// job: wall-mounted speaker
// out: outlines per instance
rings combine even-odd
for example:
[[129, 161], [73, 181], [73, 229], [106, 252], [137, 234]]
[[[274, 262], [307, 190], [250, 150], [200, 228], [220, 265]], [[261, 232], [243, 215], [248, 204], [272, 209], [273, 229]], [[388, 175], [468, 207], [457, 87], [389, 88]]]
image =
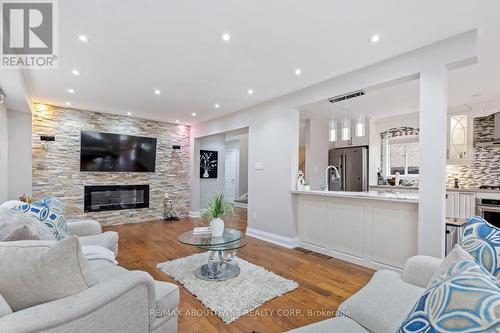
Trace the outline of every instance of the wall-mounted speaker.
[[181, 145], [172, 145], [172, 149], [176, 150], [180, 150], [181, 149]]
[[41, 135], [40, 138], [41, 141], [55, 141], [55, 136], [51, 135]]

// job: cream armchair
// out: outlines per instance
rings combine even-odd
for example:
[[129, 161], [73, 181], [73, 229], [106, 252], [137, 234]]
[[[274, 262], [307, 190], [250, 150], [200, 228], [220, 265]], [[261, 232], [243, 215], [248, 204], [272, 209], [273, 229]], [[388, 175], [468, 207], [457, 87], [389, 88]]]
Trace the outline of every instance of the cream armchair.
[[69, 233], [78, 237], [82, 246], [92, 245], [96, 245], [101, 246], [110, 250], [114, 252], [116, 257], [118, 253], [118, 233], [111, 231], [102, 232], [101, 225], [97, 222], [93, 220], [67, 220], [67, 225]]

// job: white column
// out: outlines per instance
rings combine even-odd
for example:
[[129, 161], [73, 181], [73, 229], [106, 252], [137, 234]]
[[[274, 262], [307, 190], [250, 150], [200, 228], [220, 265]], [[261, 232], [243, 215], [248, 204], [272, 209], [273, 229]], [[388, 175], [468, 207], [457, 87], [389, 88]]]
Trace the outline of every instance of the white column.
[[5, 106], [0, 104], [0, 204], [7, 200], [8, 176], [8, 163], [7, 159], [8, 155], [8, 138], [7, 115], [7, 110]]
[[445, 223], [446, 168], [447, 130], [447, 101], [448, 97], [447, 78], [448, 74], [445, 65], [435, 65], [422, 71], [420, 77], [420, 168], [419, 201], [418, 250], [418, 254], [440, 257], [444, 257]]

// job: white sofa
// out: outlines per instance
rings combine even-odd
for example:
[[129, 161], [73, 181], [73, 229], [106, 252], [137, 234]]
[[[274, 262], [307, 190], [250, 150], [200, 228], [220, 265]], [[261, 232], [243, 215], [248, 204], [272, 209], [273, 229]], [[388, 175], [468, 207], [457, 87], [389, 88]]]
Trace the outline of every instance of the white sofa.
[[[46, 333], [87, 332], [107, 333], [136, 332], [173, 333], [177, 331], [177, 319], [176, 312], [179, 301], [179, 288], [173, 284], [154, 280], [148, 273], [140, 271], [129, 271], [106, 260], [89, 260], [90, 265], [99, 283], [79, 293], [53, 301], [8, 314], [0, 318], [0, 333], [27, 333], [42, 332]], [[89, 220], [68, 222], [68, 228], [71, 234], [78, 236], [82, 245], [100, 245], [116, 251], [118, 246], [118, 235], [113, 232], [102, 233], [99, 223]]]
[[340, 305], [338, 310], [339, 316], [293, 330], [288, 332], [299, 333], [390, 333], [395, 332], [424, 292], [426, 287], [433, 275], [438, 269], [443, 260], [425, 256], [416, 256], [407, 260], [402, 274], [387, 270], [383, 270], [376, 272], [368, 284]]

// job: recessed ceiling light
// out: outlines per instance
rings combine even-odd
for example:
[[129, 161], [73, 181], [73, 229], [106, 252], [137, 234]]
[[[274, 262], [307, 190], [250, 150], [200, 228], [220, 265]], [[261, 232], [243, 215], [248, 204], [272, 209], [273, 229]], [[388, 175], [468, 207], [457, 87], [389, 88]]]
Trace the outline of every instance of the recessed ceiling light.
[[176, 123], [179, 123], [179, 120], [175, 120]]
[[251, 89], [249, 89], [248, 92], [249, 95], [251, 95], [255, 92]]
[[70, 88], [71, 89], [67, 89], [67, 92], [72, 94], [73, 92], [74, 94], [75, 90]]
[[216, 103], [215, 105], [214, 103], [214, 107], [218, 109], [219, 107], [220, 109], [220, 104]]
[[67, 106], [71, 106], [71, 102], [67, 102], [65, 103]]
[[372, 36], [370, 40], [371, 40], [372, 43], [378, 43], [380, 41], [381, 37], [380, 35], [376, 34]]
[[127, 116], [128, 114], [129, 116], [133, 114], [131, 112], [127, 112]]
[[302, 73], [301, 69], [300, 68], [296, 68], [294, 72], [296, 76], [300, 76]]
[[82, 42], [87, 42], [88, 40], [87, 36], [83, 34], [80, 34], [78, 37], [78, 39]]
[[154, 92], [156, 95], [160, 95], [161, 93], [162, 92], [158, 89], [155, 89]]
[[197, 114], [193, 112], [191, 115], [194, 117], [198, 116], [197, 115]]
[[231, 35], [228, 33], [223, 33], [221, 37], [223, 41], [227, 42], [231, 39]]
[[80, 75], [80, 72], [78, 70], [74, 69], [73, 71], [72, 69], [72, 74], [76, 76]]

